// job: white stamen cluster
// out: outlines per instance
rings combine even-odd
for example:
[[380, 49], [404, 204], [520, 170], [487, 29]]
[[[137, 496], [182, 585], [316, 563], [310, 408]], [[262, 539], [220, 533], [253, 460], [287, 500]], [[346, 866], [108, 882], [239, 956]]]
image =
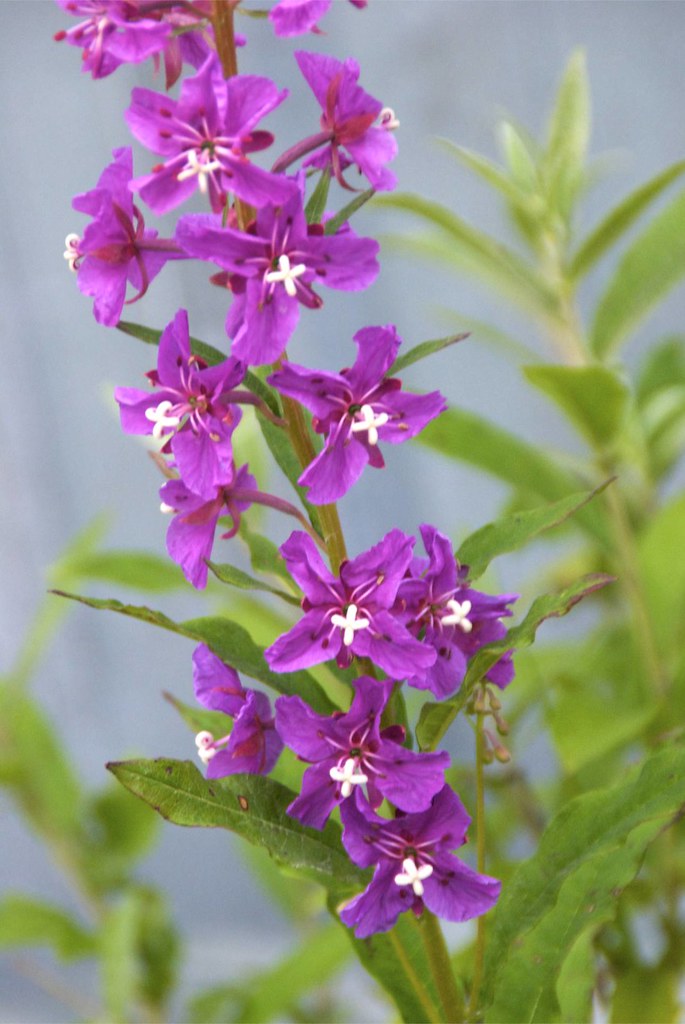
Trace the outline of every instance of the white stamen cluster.
[[368, 781], [368, 777], [360, 770], [356, 759], [349, 757], [345, 762], [342, 768], [335, 766], [331, 768], [329, 773], [331, 778], [335, 781], [342, 783], [341, 792], [343, 798], [348, 798], [351, 794], [355, 785], [365, 785]]
[[279, 258], [278, 263], [279, 269], [268, 272], [265, 276], [266, 283], [283, 283], [288, 296], [292, 298], [296, 296], [297, 292], [295, 280], [303, 274], [307, 268], [305, 264], [298, 264], [291, 266], [289, 258], [287, 254], [282, 254]]
[[79, 250], [80, 240], [79, 236], [74, 233], [69, 233], [65, 239], [65, 250], [63, 255], [68, 264], [69, 268], [72, 272], [76, 272], [77, 268], [76, 264], [81, 254]]
[[417, 897], [421, 897], [424, 892], [423, 881], [432, 875], [433, 871], [433, 866], [429, 864], [425, 864], [419, 867], [413, 858], [404, 858], [402, 866], [402, 872], [397, 874], [394, 878], [395, 883], [399, 886], [411, 885], [414, 893]]
[[167, 515], [174, 514], [176, 511], [176, 509], [164, 502], [160, 502], [160, 513]]
[[167, 414], [173, 406], [169, 400], [164, 400], [155, 407], [150, 407], [145, 410], [145, 418], [154, 424], [152, 435], [154, 438], [159, 439], [167, 428], [174, 428], [178, 426], [180, 422], [180, 418], [176, 416], [168, 416]]
[[393, 131], [400, 127], [400, 122], [397, 118], [393, 109], [389, 107], [385, 107], [380, 111], [379, 118], [380, 126], [386, 130]]
[[347, 606], [345, 616], [336, 613], [331, 616], [331, 624], [343, 630], [343, 644], [349, 647], [353, 642], [355, 633], [359, 630], [368, 628], [371, 621], [363, 617], [357, 618], [358, 606], [353, 603]]
[[214, 743], [214, 736], [208, 731], [201, 731], [196, 735], [195, 740], [198, 756], [203, 763], [207, 765], [217, 752]]
[[442, 616], [441, 622], [445, 625], [456, 625], [460, 627], [464, 633], [470, 633], [473, 627], [472, 623], [467, 617], [472, 607], [472, 603], [466, 599], [461, 603], [451, 598], [445, 605], [449, 610], [448, 614]]
[[221, 169], [221, 164], [216, 160], [200, 160], [196, 150], [192, 149], [187, 152], [187, 163], [185, 168], [176, 175], [178, 182], [183, 181], [197, 175], [198, 179], [198, 186], [201, 193], [206, 195], [208, 188], [208, 178], [211, 173]]
[[368, 443], [373, 446], [377, 445], [379, 437], [378, 432], [378, 428], [386, 425], [389, 420], [389, 415], [386, 413], [381, 413], [375, 414], [372, 406], [366, 404], [361, 406], [358, 414], [361, 418], [352, 423], [351, 429], [353, 433], [368, 431]]

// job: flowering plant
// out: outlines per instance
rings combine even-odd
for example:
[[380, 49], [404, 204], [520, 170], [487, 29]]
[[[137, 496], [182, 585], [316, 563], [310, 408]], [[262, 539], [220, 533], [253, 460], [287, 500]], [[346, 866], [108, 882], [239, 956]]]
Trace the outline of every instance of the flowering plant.
[[[170, 516], [166, 549], [192, 587], [202, 592], [211, 580], [260, 592], [283, 624], [263, 646], [230, 613], [178, 623], [158, 611], [94, 597], [76, 598], [172, 630], [196, 643], [187, 669], [201, 710], [176, 703], [193, 728], [200, 765], [168, 759], [111, 762], [107, 767], [122, 785], [177, 825], [227, 828], [268, 852], [289, 874], [324, 887], [330, 912], [362, 963], [389, 995], [404, 1020], [533, 1019], [539, 1004], [551, 1020], [586, 1014], [594, 981], [594, 942], [606, 957], [603, 930], [648, 849], [685, 802], [674, 768], [684, 760], [678, 744], [665, 744], [625, 780], [612, 766], [601, 781], [614, 788], [564, 800], [533, 855], [512, 877], [499, 837], [486, 860], [486, 767], [510, 765], [503, 701], [522, 717], [515, 679], [541, 624], [625, 576], [632, 617], [641, 629], [641, 665], [659, 700], [669, 692], [649, 608], [631, 562], [630, 508], [612, 478], [621, 467], [613, 451], [629, 407], [622, 376], [599, 359], [624, 329], [607, 299], [595, 333], [596, 360], [587, 360], [574, 319], [561, 244], [582, 179], [582, 71], [576, 59], [564, 79], [548, 151], [527, 194], [520, 179], [521, 140], [510, 144], [511, 177], [464, 150], [457, 154], [504, 193], [533, 252], [545, 255], [544, 274], [466, 230], [455, 215], [413, 196], [394, 195], [398, 117], [362, 88], [358, 63], [299, 49], [294, 60], [321, 109], [318, 132], [312, 122], [285, 149], [261, 121], [291, 97], [267, 76], [239, 74], [234, 21], [238, 0], [157, 3], [152, 0], [58, 0], [80, 22], [59, 36], [82, 49], [83, 69], [99, 79], [132, 62], [164, 60], [168, 93], [136, 87], [125, 119], [134, 137], [163, 161], [134, 175], [132, 149], [118, 148], [93, 189], [76, 197], [73, 209], [91, 219], [80, 234], [68, 235], [65, 256], [98, 321], [158, 346], [147, 390], [122, 385], [114, 391], [124, 432], [150, 436], [162, 474], [161, 511]], [[562, 349], [577, 365], [528, 367], [528, 378], [556, 399], [595, 447], [593, 473], [573, 474], [449, 406], [439, 389], [422, 393], [403, 378], [410, 366], [464, 339], [464, 331], [406, 349], [395, 324], [361, 326], [351, 339], [326, 338], [336, 372], [290, 360], [301, 318], [326, 316], [327, 289], [359, 293], [374, 283], [379, 271], [379, 243], [357, 228], [356, 214], [370, 201], [421, 216], [501, 275], [516, 277], [529, 305], [538, 302]], [[349, 554], [336, 505], [370, 468], [383, 471], [386, 446], [416, 439], [459, 459], [480, 432], [481, 460], [517, 485], [516, 505], [504, 516], [453, 545], [444, 523], [419, 523], [412, 534], [394, 526], [365, 551]], [[481, 580], [494, 558], [563, 523], [578, 524], [598, 550], [520, 616], [517, 593], [497, 593]], [[194, 338], [188, 311], [174, 308], [161, 330], [123, 321], [124, 305], [141, 299], [170, 261], [209, 263], [228, 308], [216, 348]], [[287, 500], [241, 460], [241, 434], [252, 421], [294, 492]], [[268, 13], [277, 38], [313, 30], [330, 5], [323, 0], [280, 0]], [[620, 744], [599, 745], [597, 759], [625, 751], [636, 736], [657, 743], [663, 721], [636, 703]], [[475, 737], [473, 768], [464, 778], [462, 750], [454, 760], [441, 744], [455, 718], [470, 722]], [[140, 204], [161, 215], [176, 211], [191, 198], [208, 203], [207, 213], [181, 212], [169, 239], [146, 226]], [[602, 229], [608, 239], [680, 173], [681, 167], [649, 188]], [[455, 969], [440, 922], [477, 922]], [[259, 530], [259, 507], [298, 523], [279, 547]], [[578, 275], [604, 245], [597, 235], [575, 254]], [[569, 987], [568, 977], [582, 953], [584, 961], [584, 1001]], [[545, 801], [535, 792], [532, 834], [537, 838]], [[521, 778], [505, 767], [494, 779], [514, 790]], [[245, 544], [254, 576], [233, 564]], [[552, 733], [569, 709], [552, 703]], [[476, 858], [465, 849], [473, 816]], [[524, 462], [528, 486], [520, 486], [516, 457]], [[535, 220], [540, 191], [550, 206]], [[558, 650], [545, 671], [561, 671]]]

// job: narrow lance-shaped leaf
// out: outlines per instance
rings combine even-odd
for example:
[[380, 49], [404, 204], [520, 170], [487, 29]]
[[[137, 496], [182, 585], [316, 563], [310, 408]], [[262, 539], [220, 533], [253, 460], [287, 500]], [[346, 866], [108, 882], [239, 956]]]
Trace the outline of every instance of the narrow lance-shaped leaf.
[[256, 571], [267, 573], [280, 577], [292, 587], [294, 584], [288, 572], [286, 564], [277, 547], [270, 539], [251, 530], [245, 518], [240, 522], [240, 536], [245, 542], [249, 551], [252, 568]]
[[[637, 874], [648, 845], [677, 818], [685, 804], [685, 749], [670, 744], [631, 770], [620, 783], [608, 789], [585, 793], [565, 806], [547, 828], [533, 857], [520, 866], [508, 883], [489, 923], [484, 994], [486, 1020], [502, 1024], [556, 1018], [554, 988], [566, 958], [581, 934], [591, 927], [594, 931], [613, 917], [619, 895]], [[554, 1016], [537, 1017], [541, 1007], [551, 1010]]]
[[210, 561], [208, 565], [213, 574], [222, 582], [243, 590], [255, 590], [270, 593], [299, 608], [300, 602], [297, 597], [254, 578], [247, 573], [229, 564], [216, 564]]
[[7, 895], [0, 903], [0, 949], [14, 949], [25, 946], [48, 946], [61, 958], [65, 960], [94, 955], [97, 948], [96, 938], [62, 909], [21, 895]]
[[557, 502], [535, 509], [518, 512], [485, 525], [464, 540], [456, 553], [457, 561], [469, 567], [468, 579], [472, 581], [481, 577], [492, 560], [498, 555], [518, 549], [540, 534], [563, 523], [582, 508], [610, 484], [611, 479], [592, 491], [574, 494]]
[[324, 213], [328, 196], [331, 178], [329, 168], [324, 168], [321, 172], [317, 183], [312, 194], [305, 207], [305, 216], [308, 224], [320, 223]]
[[609, 356], [641, 322], [651, 310], [685, 275], [685, 191], [663, 209], [630, 246], [622, 258], [616, 271], [597, 307], [592, 332], [591, 343], [594, 351], [601, 359]]
[[605, 574], [589, 574], [559, 592], [540, 596], [533, 603], [523, 621], [509, 630], [503, 639], [486, 645], [471, 658], [463, 684], [455, 696], [438, 704], [429, 701], [422, 708], [417, 729], [417, 739], [422, 750], [434, 750], [458, 713], [467, 703], [476, 686], [503, 654], [510, 650], [521, 650], [533, 644], [539, 626], [548, 619], [565, 615], [582, 599], [612, 582], [614, 578]]
[[614, 370], [603, 366], [574, 366], [537, 365], [523, 367], [523, 372], [528, 381], [552, 399], [566, 414], [571, 421], [596, 448], [602, 448], [613, 441], [623, 426], [627, 412], [630, 394], [627, 384]]
[[415, 346], [398, 357], [389, 370], [388, 375], [397, 374], [407, 367], [435, 353], [443, 350], [469, 337], [469, 332], [448, 336], [444, 338], [426, 341]]
[[165, 818], [175, 824], [190, 827], [224, 828], [234, 832], [250, 842], [263, 847], [281, 864], [318, 882], [334, 892], [351, 894], [365, 886], [368, 877], [352, 864], [342, 848], [339, 827], [330, 820], [323, 832], [308, 828], [286, 814], [286, 809], [296, 794], [269, 778], [254, 775], [234, 775], [221, 780], [206, 780], [192, 763], [164, 759], [112, 762], [106, 766], [125, 787], [151, 805]]
[[[451, 408], [429, 424], [417, 438], [420, 442], [448, 457], [469, 463], [511, 484], [518, 490], [552, 501], [577, 493], [580, 480], [558, 467], [552, 456], [474, 413], [461, 409]], [[600, 508], [596, 506], [578, 511], [577, 522], [605, 547], [610, 547], [610, 537]]]
[[238, 671], [264, 683], [281, 694], [299, 694], [316, 712], [329, 715], [335, 709], [323, 690], [310, 674], [304, 671], [275, 674], [267, 666], [262, 649], [254, 643], [247, 630], [228, 618], [218, 617], [206, 617], [177, 623], [161, 613], [144, 606], [125, 605], [117, 600], [91, 598], [59, 591], [53, 591], [56, 595], [69, 598], [96, 609], [113, 611], [160, 627], [188, 638], [198, 643], [205, 643], [219, 657]]
[[327, 235], [335, 234], [338, 230], [346, 221], [375, 195], [375, 189], [368, 189], [354, 198], [342, 209], [334, 216], [325, 222], [324, 227], [324, 233]]
[[508, 200], [517, 205], [526, 205], [530, 195], [529, 190], [522, 190], [519, 185], [508, 177], [504, 170], [483, 156], [457, 144], [446, 138], [438, 138], [438, 143], [465, 166], [471, 170], [498, 191]]
[[685, 161], [679, 161], [657, 175], [630, 194], [611, 210], [584, 241], [572, 259], [568, 270], [572, 277], [578, 279], [588, 272], [595, 263], [604, 255], [633, 224], [654, 200], [658, 198], [668, 186], [685, 172]]
[[75, 578], [82, 580], [95, 580], [116, 584], [137, 590], [158, 593], [188, 588], [188, 584], [179, 567], [165, 559], [145, 551], [127, 550], [109, 550], [90, 553], [69, 561], [69, 574]]
[[306, 489], [301, 487], [297, 482], [303, 470], [287, 434], [264, 416], [259, 415], [258, 420], [265, 440], [276, 462], [292, 486], [306, 511], [312, 526], [322, 536], [322, 529], [317, 508], [306, 500]]
[[571, 56], [561, 81], [548, 130], [548, 144], [543, 160], [543, 176], [547, 178], [550, 198], [554, 205], [565, 218], [569, 214], [576, 194], [581, 183], [590, 131], [590, 106], [585, 57], [582, 50], [576, 50]]

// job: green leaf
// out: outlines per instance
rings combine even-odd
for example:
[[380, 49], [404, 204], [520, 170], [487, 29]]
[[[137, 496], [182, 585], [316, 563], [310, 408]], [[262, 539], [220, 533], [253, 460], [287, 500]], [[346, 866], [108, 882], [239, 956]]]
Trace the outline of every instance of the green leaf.
[[523, 372], [528, 381], [552, 399], [566, 414], [571, 421], [596, 448], [603, 448], [614, 440], [625, 422], [630, 394], [627, 385], [615, 371], [603, 366], [577, 366], [535, 365], [523, 367]]
[[225, 735], [231, 728], [231, 719], [224, 712], [207, 710], [198, 705], [188, 705], [167, 691], [163, 691], [163, 696], [176, 710], [184, 721], [195, 734], [201, 731], [208, 731], [216, 735]]
[[617, 901], [624, 888], [636, 877], [648, 845], [677, 818], [685, 802], [685, 750], [669, 745], [629, 772], [617, 786], [585, 794], [569, 802], [548, 826], [533, 857], [521, 865], [510, 880], [489, 922], [484, 993], [486, 1020], [504, 1023], [533, 1021], [539, 1003], [549, 1003], [562, 966], [578, 938], [589, 929], [595, 931], [614, 916]]
[[170, 916], [166, 900], [161, 893], [148, 887], [137, 887], [136, 892], [141, 908], [136, 949], [139, 967], [138, 989], [140, 998], [147, 1006], [160, 1009], [159, 1019], [170, 1019], [163, 1010], [176, 985], [180, 958], [180, 940]]
[[667, 657], [676, 655], [682, 648], [685, 637], [685, 559], [680, 557], [685, 547], [685, 495], [681, 494], [663, 507], [651, 521], [639, 541], [638, 563], [653, 626], [659, 648]]
[[[418, 438], [420, 442], [448, 457], [466, 462], [509, 483], [519, 490], [552, 501], [577, 493], [581, 481], [558, 467], [553, 457], [537, 446], [533, 446], [475, 414], [462, 409], [451, 408], [425, 427]], [[577, 522], [605, 546], [610, 546], [608, 532], [600, 508], [591, 507], [578, 512]]]
[[599, 224], [584, 241], [570, 262], [569, 273], [572, 278], [580, 279], [634, 223], [654, 200], [658, 198], [668, 186], [685, 172], [685, 161], [679, 161], [651, 179], [622, 200]]
[[325, 235], [330, 235], [335, 234], [342, 225], [349, 220], [349, 218], [370, 200], [375, 194], [375, 190], [370, 188], [357, 196], [333, 217], [327, 221], [323, 226]]
[[670, 335], [649, 349], [639, 370], [636, 386], [636, 399], [639, 407], [644, 408], [654, 396], [677, 385], [685, 385], [685, 335]]
[[542, 533], [563, 523], [608, 486], [613, 481], [608, 481], [592, 491], [578, 493], [543, 507], [517, 512], [485, 525], [464, 540], [456, 553], [457, 561], [469, 567], [468, 579], [472, 581], [483, 575], [491, 561], [498, 555], [516, 550]]
[[618, 975], [612, 999], [610, 1024], [653, 1024], [658, 1021], [662, 1024], [676, 1024], [681, 1018], [681, 1003], [679, 992], [681, 979], [679, 971], [664, 969], [663, 965], [654, 968], [635, 966]]
[[613, 277], [598, 304], [592, 329], [591, 346], [600, 359], [608, 357], [640, 323], [657, 303], [678, 283], [685, 273], [685, 192], [681, 192], [665, 209], [658, 214], [630, 246], [623, 256]]
[[111, 550], [95, 552], [71, 559], [64, 566], [73, 578], [83, 580], [94, 580], [116, 584], [137, 590], [155, 593], [164, 593], [189, 587], [179, 567], [167, 560], [144, 551], [124, 550]]
[[314, 529], [322, 536], [322, 531], [317, 508], [307, 501], [306, 494], [306, 488], [300, 487], [297, 482], [302, 473], [302, 467], [286, 432], [263, 416], [258, 414], [259, 424], [266, 442], [277, 464], [291, 484], [305, 510]]
[[229, 564], [218, 564], [208, 561], [209, 568], [220, 581], [242, 590], [257, 590], [273, 594], [292, 605], [300, 608], [300, 602], [293, 594], [287, 593], [277, 588], [272, 587], [265, 583], [256, 579], [243, 571]]
[[120, 1022], [129, 1020], [136, 995], [138, 972], [136, 949], [141, 913], [140, 903], [135, 889], [126, 892], [118, 904], [109, 909], [100, 932], [100, 952], [103, 996], [109, 1020]]
[[342, 848], [339, 827], [330, 820], [323, 831], [307, 828], [285, 812], [296, 794], [267, 777], [252, 775], [234, 775], [221, 780], [206, 781], [192, 763], [163, 759], [108, 763], [107, 767], [124, 786], [151, 806], [166, 819], [177, 825], [228, 829], [254, 844], [265, 848], [278, 863], [310, 878], [337, 894], [361, 889], [366, 883], [366, 875], [352, 864]]
[[597, 980], [596, 957], [593, 944], [595, 929], [592, 925], [577, 937], [561, 966], [555, 988], [564, 1024], [569, 1024], [592, 1019], [592, 999]]
[[0, 685], [0, 783], [8, 785], [26, 818], [39, 833], [63, 843], [70, 839], [78, 840], [80, 832], [81, 787], [57, 735], [37, 704], [10, 685]]
[[0, 949], [9, 949], [26, 946], [48, 946], [63, 960], [95, 955], [97, 947], [96, 938], [63, 910], [46, 903], [20, 895], [7, 895], [0, 903]]
[[551, 618], [564, 616], [582, 599], [612, 582], [614, 577], [603, 574], [589, 574], [558, 592], [542, 595], [534, 601], [522, 622], [508, 630], [503, 639], [484, 646], [471, 658], [465, 678], [458, 693], [453, 697], [438, 704], [427, 702], [422, 708], [416, 732], [421, 750], [433, 750], [459, 712], [467, 703], [475, 687], [506, 651], [525, 649], [533, 643], [538, 629], [543, 622]]
[[427, 357], [469, 337], [468, 332], [439, 339], [426, 341], [415, 346], [397, 358], [388, 372], [388, 375], [393, 375], [398, 373], [407, 367]]
[[329, 192], [331, 177], [329, 168], [324, 168], [320, 174], [319, 179], [305, 208], [305, 215], [307, 224], [320, 224], [325, 211]]
[[293, 1016], [300, 1000], [319, 989], [345, 966], [352, 952], [349, 942], [338, 925], [331, 923], [316, 930], [287, 956], [274, 966], [241, 979], [239, 986], [223, 986], [194, 999], [191, 1005], [191, 1021], [201, 1024], [222, 1024], [228, 1017], [237, 1024], [263, 1024]]
[[108, 891], [126, 885], [133, 865], [150, 851], [158, 835], [160, 823], [153, 813], [119, 786], [110, 782], [105, 789], [93, 795], [87, 803], [84, 818], [86, 837], [81, 850], [85, 870], [91, 883], [101, 891]]
[[472, 270], [526, 306], [546, 315], [554, 315], [559, 312], [557, 298], [537, 270], [496, 240], [468, 224], [456, 214], [444, 206], [413, 194], [395, 193], [376, 198], [376, 204], [406, 211], [439, 228], [450, 242], [449, 248], [454, 249], [468, 260]]
[[576, 194], [581, 183], [590, 132], [590, 104], [584, 51], [576, 50], [572, 55], [565, 70], [557, 95], [548, 130], [548, 142], [543, 161], [543, 174], [546, 179], [552, 203], [564, 217], [568, 216]]
[[267, 666], [262, 649], [254, 643], [247, 630], [227, 618], [219, 617], [207, 617], [177, 623], [161, 613], [143, 606], [126, 605], [116, 600], [96, 599], [54, 590], [57, 595], [77, 601], [95, 609], [113, 611], [149, 623], [207, 645], [219, 657], [238, 671], [264, 683], [280, 693], [289, 694], [298, 694], [318, 713], [329, 714], [336, 709], [310, 674], [304, 671], [293, 673], [273, 673]]
[[453, 156], [498, 191], [509, 201], [516, 205], [525, 205], [529, 198], [529, 190], [522, 190], [517, 183], [511, 180], [501, 168], [483, 156], [459, 145], [446, 138], [438, 138], [437, 141]]
[[532, 146], [528, 144], [521, 134], [510, 122], [502, 121], [499, 126], [498, 133], [500, 144], [511, 174], [515, 182], [524, 193], [539, 193], [540, 185], [539, 176], [534, 155], [531, 151]]
[[277, 576], [284, 580], [292, 587], [293, 583], [284, 561], [276, 545], [269, 539], [251, 530], [244, 516], [240, 525], [240, 535], [248, 547], [252, 568], [256, 571], [267, 573]]

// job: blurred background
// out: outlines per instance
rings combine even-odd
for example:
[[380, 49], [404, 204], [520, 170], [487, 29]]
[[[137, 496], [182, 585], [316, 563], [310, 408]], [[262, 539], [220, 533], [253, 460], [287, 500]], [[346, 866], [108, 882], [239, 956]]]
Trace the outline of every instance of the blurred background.
[[[121, 434], [111, 394], [115, 385], [137, 386], [154, 361], [151, 348], [96, 324], [62, 257], [65, 235], [81, 231], [85, 220], [71, 210], [71, 197], [94, 186], [114, 147], [131, 144], [123, 117], [134, 84], [162, 89], [150, 66], [126, 67], [96, 83], [81, 73], [78, 49], [52, 41], [71, 19], [50, 0], [6, 0], [0, 5], [2, 112], [0, 320], [4, 388], [2, 453], [0, 670], [10, 669], [48, 586], [46, 574], [75, 535], [101, 516], [107, 546], [164, 552], [165, 521], [158, 512], [158, 475], [138, 440]], [[237, 19], [250, 43], [239, 53], [240, 70], [268, 75], [292, 94], [267, 124], [277, 135], [273, 156], [318, 125], [318, 108], [296, 68], [292, 50], [306, 48], [359, 60], [362, 86], [397, 112], [399, 155], [393, 166], [401, 190], [419, 192], [455, 208], [465, 219], [515, 245], [489, 192], [435, 143], [439, 135], [498, 159], [497, 124], [504, 114], [536, 135], [542, 130], [557, 82], [572, 49], [586, 48], [593, 103], [592, 153], [604, 155], [603, 170], [585, 204], [586, 228], [623, 195], [683, 155], [683, 123], [685, 6], [666, 2], [461, 2], [457, 0], [372, 0], [364, 12], [337, 0], [322, 24], [325, 35], [277, 41], [267, 21]], [[192, 736], [160, 695], [163, 689], [192, 702], [189, 642], [116, 616], [72, 606], [35, 674], [33, 691], [89, 785], [104, 783], [104, 762], [129, 756], [193, 758]], [[289, 925], [267, 898], [228, 834], [167, 827], [139, 873], [169, 893], [172, 913], [189, 942], [180, 991], [227, 980], [289, 948]], [[378, 283], [360, 295], [326, 293], [322, 311], [304, 315], [288, 354], [295, 361], [337, 369], [353, 360], [352, 335], [361, 325], [395, 323], [408, 345], [444, 335], [461, 327], [460, 317], [487, 320], [534, 349], [538, 343], [528, 327], [471, 280], [400, 257], [386, 244]], [[388, 473], [369, 471], [340, 507], [349, 550], [357, 554], [394, 525], [413, 533], [426, 520], [456, 538], [495, 517], [504, 488], [463, 465], [445, 464], [422, 449], [403, 446], [387, 455]], [[406, 371], [406, 385], [420, 391], [439, 387], [450, 401], [487, 416], [521, 436], [572, 451], [576, 442], [544, 400], [521, 386], [521, 377], [491, 344], [475, 332], [468, 341]], [[138, 305], [126, 307], [126, 318], [161, 329], [181, 305], [189, 308], [191, 333], [222, 349], [225, 294], [206, 285], [207, 268], [170, 264]], [[1, 795], [4, 885], [70, 906], [74, 896], [42, 846]], [[33, 981], [22, 957], [0, 957], [0, 1021], [63, 1020], [73, 1015]], [[536, 548], [502, 560], [496, 584], [514, 591], [535, 568]], [[409, 226], [398, 214], [366, 207], [354, 220], [357, 232], [377, 236]], [[683, 321], [685, 298], [681, 289], [663, 303], [643, 339]], [[177, 618], [202, 614], [203, 604], [189, 590], [160, 597], [156, 605]], [[364, 984], [356, 975], [348, 984], [349, 1004], [373, 1019]], [[135, 595], [94, 583], [87, 592], [135, 600]], [[133, 144], [136, 173], [146, 173], [152, 158]], [[588, 305], [605, 283], [601, 267], [588, 284]], [[272, 535], [280, 544], [291, 525], [274, 519]], [[273, 476], [272, 490], [287, 497], [287, 482]], [[79, 967], [83, 992], [95, 985]], [[336, 208], [348, 200], [331, 192]], [[640, 341], [625, 357], [638, 358]]]

